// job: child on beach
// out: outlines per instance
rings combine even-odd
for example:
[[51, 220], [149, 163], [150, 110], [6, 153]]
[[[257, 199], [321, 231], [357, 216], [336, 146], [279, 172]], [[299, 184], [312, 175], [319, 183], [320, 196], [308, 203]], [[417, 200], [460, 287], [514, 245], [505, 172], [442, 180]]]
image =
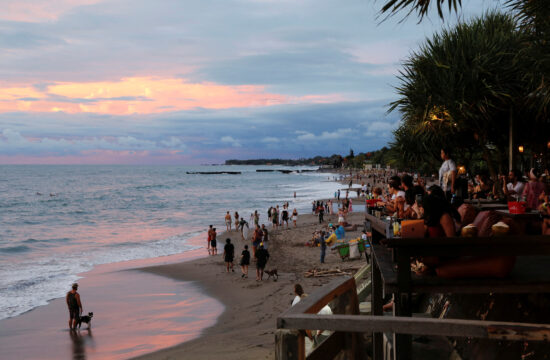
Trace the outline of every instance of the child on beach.
[[295, 229], [297, 226], [297, 218], [298, 214], [296, 208], [293, 211], [292, 215], [292, 219]]
[[242, 278], [248, 278], [248, 267], [250, 263], [250, 253], [248, 250], [248, 245], [245, 245], [243, 250], [241, 256], [240, 264], [242, 272]]
[[226, 244], [224, 247], [224, 253], [223, 253], [225, 264], [226, 262], [226, 272], [229, 272], [230, 267], [232, 272], [234, 272], [233, 266], [234, 254], [234, 246], [229, 238], [226, 239]]

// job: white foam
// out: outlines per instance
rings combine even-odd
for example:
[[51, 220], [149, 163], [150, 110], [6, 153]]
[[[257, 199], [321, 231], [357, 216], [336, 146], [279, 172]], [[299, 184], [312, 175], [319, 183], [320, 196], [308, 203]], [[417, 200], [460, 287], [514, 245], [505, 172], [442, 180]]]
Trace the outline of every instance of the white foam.
[[0, 284], [0, 319], [16, 316], [39, 306], [46, 305], [50, 300], [64, 296], [71, 284], [80, 278], [77, 274], [91, 270], [96, 265], [131, 260], [151, 258], [176, 254], [198, 248], [184, 242], [199, 233], [184, 234], [165, 239], [142, 244], [129, 244], [116, 247], [91, 249], [86, 251], [63, 254], [15, 264], [6, 264], [2, 272], [4, 277]]

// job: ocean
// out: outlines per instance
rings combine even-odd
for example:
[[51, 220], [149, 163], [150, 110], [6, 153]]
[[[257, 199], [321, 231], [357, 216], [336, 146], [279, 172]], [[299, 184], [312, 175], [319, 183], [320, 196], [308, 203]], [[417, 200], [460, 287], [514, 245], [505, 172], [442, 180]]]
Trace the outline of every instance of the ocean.
[[[47, 304], [50, 300], [64, 296], [71, 283], [79, 279], [79, 274], [90, 270], [96, 265], [171, 255], [195, 249], [187, 240], [204, 232], [209, 224], [217, 226], [219, 232], [225, 230], [224, 215], [229, 210], [232, 214], [236, 210], [248, 221], [251, 213], [258, 209], [261, 222], [267, 223], [267, 208], [289, 201], [291, 209], [296, 208], [299, 213], [310, 212], [312, 200], [330, 197], [341, 185], [327, 180], [331, 174], [310, 172], [284, 174], [280, 172], [256, 172], [256, 169], [288, 169], [280, 166], [102, 166], [78, 165], [56, 166], [48, 165], [0, 166], [0, 319], [16, 316], [39, 306]], [[186, 174], [200, 171], [241, 171], [240, 175], [218, 174], [214, 175]], [[309, 167], [292, 167], [293, 170], [314, 169]]]

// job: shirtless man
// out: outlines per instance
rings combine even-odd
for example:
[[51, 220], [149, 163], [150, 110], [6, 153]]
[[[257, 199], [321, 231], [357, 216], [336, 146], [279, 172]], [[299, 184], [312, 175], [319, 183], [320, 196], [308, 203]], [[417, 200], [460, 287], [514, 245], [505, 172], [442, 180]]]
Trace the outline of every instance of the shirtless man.
[[211, 254], [211, 244], [213, 229], [213, 225], [209, 225], [209, 228], [207, 234], [207, 249], [210, 256]]
[[232, 218], [229, 211], [228, 210], [225, 216], [226, 231], [230, 231], [232, 226]]
[[69, 327], [72, 331], [76, 329], [76, 325], [82, 313], [82, 306], [80, 296], [77, 291], [78, 287], [77, 283], [72, 284], [72, 290], [67, 293], [66, 297], [66, 301], [68, 308], [70, 316], [69, 323]]

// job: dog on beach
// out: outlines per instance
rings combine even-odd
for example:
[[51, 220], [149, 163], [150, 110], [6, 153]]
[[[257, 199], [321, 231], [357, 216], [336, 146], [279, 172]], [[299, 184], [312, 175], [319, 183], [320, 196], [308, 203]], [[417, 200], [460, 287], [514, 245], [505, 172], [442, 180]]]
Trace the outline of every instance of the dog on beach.
[[274, 281], [277, 281], [278, 279], [278, 274], [277, 269], [274, 269], [270, 270], [265, 270], [264, 273], [268, 275], [267, 281], [272, 276], [274, 277]]
[[80, 317], [77, 323], [78, 325], [79, 330], [83, 322], [87, 324], [89, 329], [91, 326], [91, 320], [93, 316], [93, 312], [89, 312], [88, 315], [80, 316]]

